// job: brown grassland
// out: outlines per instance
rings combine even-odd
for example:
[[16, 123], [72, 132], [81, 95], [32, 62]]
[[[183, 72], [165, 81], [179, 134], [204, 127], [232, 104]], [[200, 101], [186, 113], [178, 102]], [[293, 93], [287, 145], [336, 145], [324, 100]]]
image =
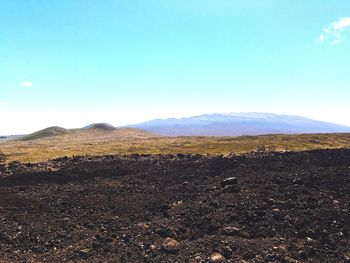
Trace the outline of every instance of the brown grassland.
[[0, 151], [5, 154], [7, 162], [15, 161], [26, 162], [39, 162], [63, 156], [84, 155], [95, 155], [128, 154], [136, 153], [143, 154], [175, 154], [179, 153], [190, 154], [210, 154], [214, 155], [231, 153], [240, 154], [255, 151], [298, 151], [318, 149], [350, 148], [350, 133], [328, 134], [275, 135], [228, 137], [167, 137], [157, 136], [137, 129], [121, 128], [113, 131], [93, 130], [89, 130], [54, 136], [33, 140], [21, 140], [4, 142], [0, 144]]

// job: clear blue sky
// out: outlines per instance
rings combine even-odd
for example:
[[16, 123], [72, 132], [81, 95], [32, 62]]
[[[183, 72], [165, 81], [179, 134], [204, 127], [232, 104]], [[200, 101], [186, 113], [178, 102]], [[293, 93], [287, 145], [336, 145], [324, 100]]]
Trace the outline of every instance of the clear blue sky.
[[0, 134], [26, 133], [53, 125], [59, 125], [67, 128], [78, 127], [94, 122], [108, 122], [115, 125], [120, 125], [158, 118], [188, 116], [206, 113], [258, 111], [301, 115], [312, 118], [350, 125], [350, 0], [190, 0], [136, 0], [130, 1], [108, 0], [0, 0]]

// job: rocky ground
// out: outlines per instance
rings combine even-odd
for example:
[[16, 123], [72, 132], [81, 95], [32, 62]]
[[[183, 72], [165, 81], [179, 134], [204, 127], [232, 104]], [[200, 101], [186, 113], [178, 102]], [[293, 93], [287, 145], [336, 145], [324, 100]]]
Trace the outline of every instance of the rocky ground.
[[309, 152], [289, 153], [259, 153], [240, 156], [223, 156], [177, 155], [149, 156], [143, 155], [61, 158], [46, 163], [34, 164], [12, 163], [6, 166], [0, 166], [0, 262], [290, 262], [350, 262], [350, 150], [321, 150]]

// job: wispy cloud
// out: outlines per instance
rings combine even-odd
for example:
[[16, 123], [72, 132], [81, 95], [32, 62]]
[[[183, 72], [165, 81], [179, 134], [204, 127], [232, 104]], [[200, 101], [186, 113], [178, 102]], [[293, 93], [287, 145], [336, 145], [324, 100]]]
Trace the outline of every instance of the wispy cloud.
[[31, 81], [24, 81], [19, 84], [23, 87], [32, 87], [33, 85]]
[[346, 34], [350, 33], [350, 17], [343, 17], [336, 21], [323, 28], [323, 31], [318, 40], [322, 43], [327, 42], [332, 44], [333, 45], [337, 44], [341, 42], [346, 38]]

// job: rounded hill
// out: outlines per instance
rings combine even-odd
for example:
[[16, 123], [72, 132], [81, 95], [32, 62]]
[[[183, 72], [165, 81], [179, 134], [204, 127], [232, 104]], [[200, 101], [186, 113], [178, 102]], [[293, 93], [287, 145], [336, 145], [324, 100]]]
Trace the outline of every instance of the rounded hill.
[[55, 126], [51, 127], [49, 127], [38, 131], [28, 135], [22, 138], [22, 140], [32, 140], [41, 139], [47, 137], [55, 136], [60, 135], [69, 134], [71, 131], [61, 127]]

